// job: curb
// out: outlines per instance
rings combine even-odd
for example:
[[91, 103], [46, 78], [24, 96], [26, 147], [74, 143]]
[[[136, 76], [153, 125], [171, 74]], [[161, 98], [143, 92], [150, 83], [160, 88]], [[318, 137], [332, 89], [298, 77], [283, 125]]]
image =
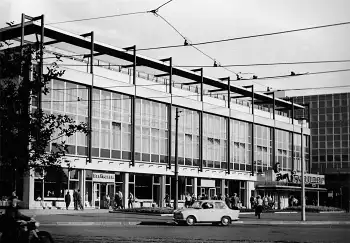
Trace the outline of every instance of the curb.
[[243, 225], [350, 225], [350, 221], [234, 221], [233, 220], [232, 225], [238, 224], [239, 226], [240, 224]]
[[41, 226], [133, 226], [141, 224], [141, 222], [140, 221], [136, 221], [134, 222], [62, 222], [50, 223], [44, 224], [46, 223], [41, 224]]

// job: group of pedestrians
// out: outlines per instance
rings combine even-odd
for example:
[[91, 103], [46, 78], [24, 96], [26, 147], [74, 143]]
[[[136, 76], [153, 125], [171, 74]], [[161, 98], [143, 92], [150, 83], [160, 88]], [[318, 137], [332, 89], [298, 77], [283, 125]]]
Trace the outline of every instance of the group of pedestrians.
[[[119, 190], [118, 190], [115, 195], [114, 198], [114, 209], [124, 209], [123, 200], [123, 193]], [[133, 205], [135, 201], [135, 199], [134, 195], [130, 192], [129, 191], [128, 200], [128, 208], [133, 208]]]
[[[78, 190], [74, 190], [73, 195], [74, 210], [80, 210], [78, 209], [84, 210], [84, 207], [83, 207], [81, 194], [79, 188]], [[71, 196], [69, 192], [68, 190], [65, 196], [65, 201], [67, 211], [69, 207], [71, 202]]]

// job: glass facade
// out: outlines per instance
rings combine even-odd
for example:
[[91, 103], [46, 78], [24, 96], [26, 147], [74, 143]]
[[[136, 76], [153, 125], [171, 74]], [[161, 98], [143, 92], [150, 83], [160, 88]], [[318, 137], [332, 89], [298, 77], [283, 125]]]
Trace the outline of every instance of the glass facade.
[[[131, 160], [131, 96], [95, 88], [93, 92], [92, 127], [92, 156], [98, 158]], [[169, 153], [168, 149], [169, 139], [168, 119], [169, 105], [141, 98], [136, 98], [135, 103], [135, 161], [154, 163], [168, 163]], [[230, 170], [252, 171], [252, 149], [254, 153], [254, 171], [263, 172], [272, 168], [274, 162], [273, 153], [273, 128], [254, 124], [254, 151], [252, 147], [252, 125], [248, 122], [230, 119]], [[43, 108], [45, 112], [56, 114], [67, 114], [78, 122], [88, 121], [88, 90], [85, 86], [67, 82], [52, 80], [49, 85], [50, 93], [43, 97]], [[203, 113], [203, 168], [227, 169], [227, 151], [228, 141], [227, 126], [228, 118], [211, 114]], [[200, 112], [184, 108], [178, 108], [179, 112], [178, 129], [178, 159], [179, 165], [188, 166], [200, 166], [200, 154], [199, 144]], [[300, 159], [301, 153], [300, 142], [300, 135], [285, 131], [276, 129], [276, 162], [280, 162], [282, 170], [300, 170]], [[65, 140], [69, 147], [69, 154], [87, 156], [87, 137], [83, 134], [78, 133], [68, 138], [60, 138], [56, 141]], [[175, 162], [175, 124], [176, 107], [172, 107], [171, 148], [171, 163]], [[308, 137], [304, 136], [304, 149], [306, 162], [308, 162]], [[291, 142], [294, 135], [294, 148]]]
[[[341, 94], [332, 94], [297, 97], [295, 98], [296, 103], [310, 103], [310, 109], [311, 147], [311, 160], [312, 170], [314, 173], [318, 172], [322, 174], [329, 170], [345, 169], [349, 168], [349, 131], [350, 93], [343, 93]], [[304, 114], [297, 113], [297, 115], [301, 116]]]
[[255, 133], [254, 142], [254, 148], [255, 158], [254, 163], [255, 167], [254, 170], [258, 172], [262, 172], [267, 170], [272, 169], [273, 159], [273, 140], [272, 142], [273, 136], [273, 129], [272, 129], [268, 127], [259, 125], [255, 125], [254, 128], [254, 135]]

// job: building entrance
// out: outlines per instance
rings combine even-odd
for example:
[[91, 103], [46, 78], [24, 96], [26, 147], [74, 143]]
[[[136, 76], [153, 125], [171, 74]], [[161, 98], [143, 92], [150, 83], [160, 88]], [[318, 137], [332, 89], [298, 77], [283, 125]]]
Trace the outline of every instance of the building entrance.
[[94, 183], [94, 202], [95, 208], [97, 208], [104, 209], [109, 207], [107, 200], [107, 196], [108, 194], [110, 199], [109, 203], [110, 205], [113, 200], [113, 198], [115, 194], [115, 188], [114, 184], [108, 183]]

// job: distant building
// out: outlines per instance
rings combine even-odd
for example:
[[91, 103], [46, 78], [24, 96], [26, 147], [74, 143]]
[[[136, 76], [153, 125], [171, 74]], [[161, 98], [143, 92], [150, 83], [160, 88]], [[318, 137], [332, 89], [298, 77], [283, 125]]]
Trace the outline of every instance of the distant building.
[[[350, 142], [350, 93], [338, 93], [334, 94], [323, 94], [308, 96], [293, 97], [295, 102], [301, 104], [310, 104], [310, 108], [311, 148], [311, 169], [312, 173], [326, 174], [326, 186], [328, 193], [321, 198], [326, 204], [345, 208], [349, 206], [350, 180], [350, 152], [349, 148]], [[297, 117], [302, 115], [299, 110], [295, 112]]]

